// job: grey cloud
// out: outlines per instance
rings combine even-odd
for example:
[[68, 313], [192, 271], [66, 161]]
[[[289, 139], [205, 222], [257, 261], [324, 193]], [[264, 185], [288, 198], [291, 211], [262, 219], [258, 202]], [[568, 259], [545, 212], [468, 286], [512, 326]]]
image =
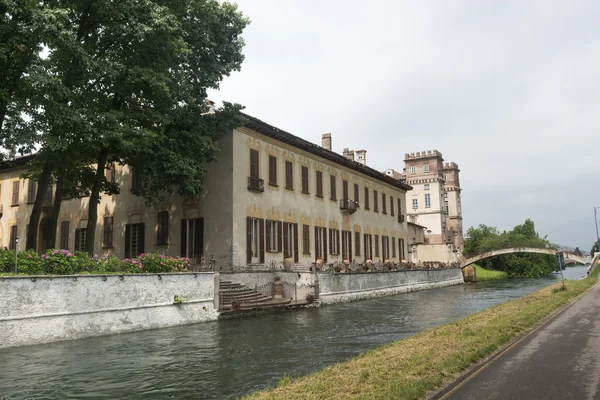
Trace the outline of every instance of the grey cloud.
[[537, 227], [555, 242], [589, 249], [595, 238], [592, 205], [600, 205], [600, 158], [593, 152], [600, 147], [600, 4], [595, 1], [527, 1], [480, 2], [470, 1], [406, 2], [389, 1], [238, 1], [239, 6], [253, 20], [246, 33], [246, 58], [242, 70], [224, 81], [219, 92], [212, 92], [210, 98], [244, 103], [248, 113], [317, 144], [322, 132], [333, 132], [334, 150], [341, 152], [342, 147], [367, 148], [369, 164], [378, 169], [403, 169], [403, 153], [438, 148], [448, 161], [456, 161], [462, 170], [463, 210], [466, 227], [483, 223], [508, 229], [527, 218], [533, 218]]

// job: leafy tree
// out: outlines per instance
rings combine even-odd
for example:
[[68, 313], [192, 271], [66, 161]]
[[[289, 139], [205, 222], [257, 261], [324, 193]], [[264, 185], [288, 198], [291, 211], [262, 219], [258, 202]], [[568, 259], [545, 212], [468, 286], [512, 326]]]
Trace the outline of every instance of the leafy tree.
[[[38, 181], [38, 190], [31, 217], [26, 247], [35, 248], [45, 191], [52, 182], [57, 183], [57, 191], [80, 194], [88, 191], [90, 195], [86, 241], [86, 251], [93, 254], [97, 219], [97, 207], [102, 193], [115, 193], [119, 189], [105, 179], [105, 165], [114, 162], [131, 164], [149, 178], [139, 194], [153, 200], [157, 187], [171, 193], [176, 182], [180, 194], [196, 196], [200, 193], [206, 163], [215, 159], [218, 150], [214, 143], [220, 135], [241, 122], [238, 112], [242, 107], [227, 104], [214, 114], [207, 115], [206, 92], [207, 88], [217, 88], [223, 77], [240, 68], [243, 58], [241, 51], [244, 44], [241, 33], [249, 21], [239, 12], [234, 4], [212, 0], [128, 0], [117, 3], [107, 0], [57, 0], [48, 3], [51, 10], [59, 10], [63, 28], [44, 42], [48, 50], [48, 57], [38, 62], [39, 66], [28, 71], [34, 95], [28, 100], [29, 108], [19, 110], [28, 112], [32, 122], [28, 137], [23, 134], [25, 128], [3, 141], [9, 148], [41, 146], [36, 162], [28, 175]], [[59, 212], [61, 197], [57, 193], [55, 211]], [[52, 213], [54, 228], [58, 214]]]
[[583, 254], [581, 250], [580, 251], [579, 247], [576, 247], [574, 251], [573, 250], [573, 254], [577, 255], [578, 256], [583, 256]]
[[597, 252], [599, 252], [600, 250], [600, 240], [597, 240], [592, 247], [590, 252], [592, 256]]
[[[527, 219], [523, 224], [515, 226], [511, 231], [500, 232], [495, 228], [480, 224], [478, 228], [469, 228], [465, 242], [464, 252], [465, 256], [469, 257], [491, 251], [501, 249], [515, 247], [550, 248], [552, 247], [546, 238], [541, 238], [537, 232], [533, 221]], [[555, 267], [554, 256], [539, 254], [507, 254], [493, 257], [479, 261], [480, 266], [488, 269], [506, 271], [510, 276], [531, 277], [543, 276], [553, 271]]]

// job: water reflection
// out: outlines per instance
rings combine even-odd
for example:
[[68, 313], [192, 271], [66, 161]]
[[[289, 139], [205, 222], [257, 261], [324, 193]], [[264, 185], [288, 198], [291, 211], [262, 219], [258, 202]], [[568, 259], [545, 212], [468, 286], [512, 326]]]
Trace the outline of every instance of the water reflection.
[[[352, 303], [302, 310], [150, 331], [4, 350], [0, 350], [0, 398], [14, 399], [31, 398], [59, 399], [72, 398], [112, 399], [116, 398], [165, 399], [233, 398], [275, 384], [285, 372], [295, 377], [309, 373], [381, 345], [454, 320], [507, 300], [517, 298], [554, 282], [561, 275], [552, 275], [541, 279], [516, 279], [469, 284]], [[575, 267], [565, 270], [566, 277], [577, 278], [585, 275], [585, 267]]]

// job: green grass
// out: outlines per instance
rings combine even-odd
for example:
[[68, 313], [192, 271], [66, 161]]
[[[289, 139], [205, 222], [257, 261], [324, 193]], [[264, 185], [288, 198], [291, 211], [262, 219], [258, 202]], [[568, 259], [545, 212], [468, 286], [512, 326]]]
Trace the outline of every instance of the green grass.
[[457, 321], [384, 346], [354, 358], [347, 362], [336, 364], [314, 374], [296, 379], [283, 376], [277, 388], [256, 393], [247, 397], [254, 399], [342, 399], [350, 398], [371, 399], [423, 399], [426, 394], [440, 389], [454, 380], [475, 363], [488, 356], [517, 336], [525, 333], [551, 313], [591, 288], [596, 283], [599, 269], [597, 266], [590, 278], [577, 281], [566, 281], [566, 291], [558, 290], [560, 282], [518, 299], [495, 306]]
[[477, 281], [485, 281], [506, 278], [507, 276], [506, 272], [501, 271], [497, 271], [485, 269], [475, 264], [473, 264], [475, 268]]

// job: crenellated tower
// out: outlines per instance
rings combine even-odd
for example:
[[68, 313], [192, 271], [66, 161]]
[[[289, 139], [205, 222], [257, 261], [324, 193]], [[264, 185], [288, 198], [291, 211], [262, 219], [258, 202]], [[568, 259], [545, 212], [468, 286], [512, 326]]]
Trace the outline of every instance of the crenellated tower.
[[460, 171], [458, 165], [452, 161], [443, 165], [445, 200], [444, 206], [447, 214], [447, 225], [449, 238], [453, 241], [455, 248], [462, 252], [464, 245], [462, 218], [461, 195], [461, 191], [459, 175]]

